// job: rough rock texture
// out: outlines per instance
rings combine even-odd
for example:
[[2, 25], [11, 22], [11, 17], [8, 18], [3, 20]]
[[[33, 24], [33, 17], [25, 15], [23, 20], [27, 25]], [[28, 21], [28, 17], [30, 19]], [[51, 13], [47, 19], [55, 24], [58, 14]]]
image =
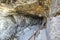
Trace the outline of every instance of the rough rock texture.
[[53, 17], [48, 18], [47, 26], [47, 30], [48, 34], [46, 35], [48, 35], [48, 39], [53, 40], [60, 40], [60, 14], [59, 16]]
[[[20, 40], [20, 39], [18, 39], [20, 37], [20, 31], [22, 31], [23, 34], [23, 30], [28, 27], [31, 28], [31, 26], [34, 26], [34, 25], [42, 25], [41, 27], [41, 29], [44, 27], [47, 21], [47, 27], [46, 27], [46, 30], [47, 30], [47, 38], [48, 40], [60, 40], [60, 32], [59, 31], [60, 31], [60, 27], [59, 27], [60, 26], [60, 16], [59, 15], [60, 15], [60, 0], [0, 0], [0, 40], [14, 40], [15, 37], [17, 40]], [[48, 16], [49, 16], [49, 17]], [[46, 20], [47, 19], [47, 20]], [[43, 25], [44, 25], [44, 26]], [[43, 27], [42, 26], [43, 26]]]
[[50, 13], [50, 17], [47, 18], [47, 36], [48, 38], [46, 39], [51, 40], [60, 40], [60, 0], [52, 0]]
[[15, 34], [16, 26], [17, 26], [13, 18], [14, 17], [8, 16], [6, 17], [0, 17], [0, 40], [8, 40], [11, 36]]
[[41, 16], [45, 16], [48, 15], [49, 11], [50, 4], [50, 0], [14, 0], [16, 1], [12, 0], [7, 0], [3, 1], [5, 0], [0, 0], [0, 15], [6, 16], [4, 15], [9, 15], [13, 14], [17, 12], [23, 12], [25, 14], [29, 14]]
[[[0, 40], [14, 40], [15, 36], [17, 40], [20, 35], [19, 34], [20, 34], [20, 31], [22, 31], [23, 32], [23, 29], [24, 29], [29, 26], [38, 25], [42, 24], [43, 18], [40, 18], [39, 16], [43, 15], [42, 16], [45, 16], [45, 14], [48, 15], [46, 13], [48, 13], [49, 10], [49, 6], [50, 6], [50, 0], [43, 0], [43, 2], [39, 0], [0, 0]], [[17, 37], [17, 35], [16, 34], [18, 34], [19, 36]], [[42, 14], [40, 15], [40, 14]], [[33, 16], [33, 15], [35, 15]], [[38, 15], [36, 16], [36, 15]], [[47, 9], [48, 8], [48, 9]], [[48, 10], [48, 11], [47, 10]]]
[[56, 13], [60, 11], [60, 0], [52, 0], [51, 2], [50, 11], [49, 15], [51, 16], [55, 16], [57, 14], [59, 13]]
[[20, 32], [21, 30], [23, 34], [23, 30], [28, 27], [31, 28], [31, 26], [37, 25], [41, 25], [43, 20], [44, 19], [37, 16], [33, 17], [35, 16], [31, 17], [33, 16], [26, 16], [19, 14], [15, 14], [17, 15], [10, 16], [6, 16], [0, 17], [0, 40], [14, 40], [15, 36], [17, 40], [20, 36]]

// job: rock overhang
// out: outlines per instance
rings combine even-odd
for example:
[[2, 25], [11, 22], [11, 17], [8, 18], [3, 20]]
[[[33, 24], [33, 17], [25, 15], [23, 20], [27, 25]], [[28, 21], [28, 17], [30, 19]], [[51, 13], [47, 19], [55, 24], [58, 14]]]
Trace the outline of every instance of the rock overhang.
[[[51, 0], [22, 0], [24, 1], [20, 0], [14, 0], [16, 1], [12, 0], [12, 2], [7, 0], [4, 1], [8, 1], [6, 2], [1, 2], [0, 0], [0, 14], [4, 16], [5, 15], [12, 15], [17, 13], [17, 12], [22, 14], [22, 13], [26, 15], [27, 14], [35, 15], [40, 16], [48, 16], [49, 15], [50, 3]], [[3, 1], [3, 0], [2, 0], [2, 1]]]

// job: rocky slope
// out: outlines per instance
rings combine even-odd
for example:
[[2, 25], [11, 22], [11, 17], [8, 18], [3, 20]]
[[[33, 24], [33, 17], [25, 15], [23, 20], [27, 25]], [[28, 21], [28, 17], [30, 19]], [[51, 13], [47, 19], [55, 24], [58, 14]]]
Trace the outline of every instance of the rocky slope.
[[29, 14], [41, 16], [45, 16], [48, 15], [49, 11], [50, 4], [50, 0], [14, 0], [16, 1], [12, 0], [11, 1], [9, 0], [4, 0], [6, 1], [0, 0], [0, 15], [6, 16], [4, 15], [10, 15], [14, 14], [18, 12], [22, 14], [26, 14], [24, 15]]
[[[0, 40], [14, 40], [15, 37], [17, 40], [21, 40], [17, 38], [20, 38], [20, 32], [21, 30], [23, 34], [23, 30], [28, 27], [30, 30], [31, 28], [31, 26], [40, 25], [38, 26], [43, 25], [39, 28], [43, 29], [46, 25], [47, 27], [46, 26], [48, 38], [46, 39], [50, 40], [48, 39], [53, 40], [60, 40], [59, 34], [60, 34], [58, 30], [58, 28], [60, 28], [60, 27], [59, 27], [60, 23], [58, 23], [60, 19], [59, 20], [60, 16], [57, 15], [60, 15], [60, 0], [56, 1], [58, 0], [0, 0]], [[15, 35], [18, 34], [18, 37]], [[47, 25], [44, 24], [48, 23], [47, 24]], [[57, 29], [54, 29], [55, 28]], [[53, 34], [53, 32], [54, 32], [54, 33]]]

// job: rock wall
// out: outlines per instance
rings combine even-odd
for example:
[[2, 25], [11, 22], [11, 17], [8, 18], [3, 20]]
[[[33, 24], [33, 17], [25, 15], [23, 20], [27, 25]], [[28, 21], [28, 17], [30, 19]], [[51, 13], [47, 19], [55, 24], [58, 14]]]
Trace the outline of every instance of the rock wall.
[[60, 0], [52, 0], [51, 6], [50, 10], [51, 8], [50, 13], [50, 17], [47, 18], [47, 29], [46, 27], [47, 35], [47, 39], [50, 40], [60, 40], [60, 36], [59, 38], [60, 34], [60, 27], [59, 29], [60, 25], [60, 21], [59, 23], [60, 19]]
[[20, 35], [21, 30], [23, 35], [23, 30], [28, 27], [30, 30], [31, 26], [37, 25], [41, 25], [43, 20], [43, 18], [37, 16], [33, 17], [35, 16], [28, 16], [27, 14], [27, 16], [19, 14], [17, 14], [15, 15], [4, 16], [0, 16], [0, 40], [12, 40], [13, 39], [14, 40], [15, 37], [17, 40], [21, 40], [19, 38], [21, 34]]
[[[23, 30], [28, 27], [29, 31], [32, 27], [33, 26], [37, 26], [35, 25], [41, 26], [40, 29], [42, 29], [46, 26], [47, 40], [60, 40], [60, 36], [59, 38], [60, 34], [59, 36], [60, 32], [59, 33], [60, 29], [59, 31], [60, 22], [59, 24], [60, 16], [57, 15], [60, 15], [60, 12], [57, 11], [60, 11], [60, 0], [0, 0], [0, 40], [15, 40], [16, 37], [16, 40], [20, 40], [21, 35], [24, 35], [24, 31]], [[47, 25], [46, 23], [47, 21]]]
[[53, 40], [60, 40], [60, 16], [55, 16], [57, 17], [52, 17], [48, 18], [47, 27], [47, 34], [48, 32], [47, 36], [48, 34], [48, 39]]
[[[40, 26], [41, 24], [43, 25], [44, 23], [42, 24], [42, 21], [44, 21], [44, 17], [39, 17], [39, 16], [45, 16], [44, 14], [48, 15], [46, 14], [46, 12], [48, 13], [47, 10], [49, 11], [49, 9], [46, 8], [49, 8], [50, 0], [48, 1], [48, 0], [46, 0], [42, 2], [42, 1], [39, 0], [0, 0], [0, 40], [14, 40], [16, 38], [17, 40], [20, 40], [20, 35], [24, 34], [24, 31], [23, 30], [28, 27], [29, 29], [31, 29], [31, 27], [37, 25]], [[22, 34], [19, 33], [22, 31]], [[48, 2], [48, 4], [46, 2]], [[45, 3], [45, 4], [44, 3]], [[44, 4], [44, 5], [43, 4]], [[46, 4], [46, 5], [45, 5]], [[46, 11], [45, 10], [46, 10]], [[46, 21], [46, 20], [45, 20]], [[43, 27], [42, 27], [43, 28]]]
[[4, 0], [0, 0], [0, 14], [4, 16], [6, 15], [10, 15], [15, 14], [18, 12], [21, 13], [21, 12], [26, 15], [26, 14], [30, 14], [40, 16], [46, 16], [47, 14], [47, 17], [49, 13], [50, 1], [51, 0], [16, 0], [14, 3], [14, 0], [8, 1], [9, 0], [2, 1]]

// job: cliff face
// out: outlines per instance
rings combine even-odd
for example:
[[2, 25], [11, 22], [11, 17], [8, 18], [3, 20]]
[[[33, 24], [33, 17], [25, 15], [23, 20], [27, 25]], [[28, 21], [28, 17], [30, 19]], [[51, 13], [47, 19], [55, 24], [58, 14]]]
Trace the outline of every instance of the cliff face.
[[[44, 20], [44, 17], [40, 17], [40, 16], [46, 16], [48, 14], [48, 11], [49, 11], [49, 6], [50, 6], [50, 0], [49, 1], [48, 0], [42, 0], [40, 1], [40, 0], [0, 0], [0, 40], [14, 40], [15, 36], [17, 40], [20, 40], [20, 36], [21, 34], [20, 33], [22, 31], [22, 35], [25, 35], [23, 34], [24, 31], [23, 31], [25, 28], [28, 28], [30, 31], [32, 27], [38, 26], [37, 27], [41, 25], [44, 25], [46, 23], [46, 20]], [[42, 24], [42, 21], [44, 21], [43, 24]], [[37, 25], [39, 25], [37, 26]], [[42, 27], [42, 28], [44, 28]]]
[[50, 7], [50, 11], [49, 15], [52, 16], [54, 16], [59, 13], [56, 12], [59, 12], [60, 8], [60, 0], [52, 0], [51, 3]]
[[[60, 27], [59, 19], [60, 21], [60, 16], [57, 15], [60, 15], [60, 0], [0, 0], [0, 40], [14, 40], [15, 37], [17, 40], [20, 40], [21, 35], [26, 35], [23, 33], [25, 33], [24, 29], [28, 28], [27, 32], [28, 31], [30, 31], [33, 26], [35, 31], [35, 27], [38, 28], [36, 27], [41, 26], [40, 29], [40, 30], [44, 28], [46, 25], [47, 33], [47, 34], [49, 38], [46, 39], [50, 40], [48, 39], [52, 40], [60, 40], [59, 38], [59, 34], [60, 34], [58, 31], [58, 27], [60, 31], [60, 29], [59, 25]], [[47, 22], [47, 26], [46, 24]], [[54, 34], [53, 32], [54, 30]], [[54, 29], [55, 28], [57, 29]], [[56, 36], [56, 39], [55, 38]]]
[[4, 0], [6, 1], [0, 0], [0, 15], [4, 15], [2, 16], [6, 15], [10, 15], [14, 14], [18, 12], [21, 14], [26, 14], [24, 15], [28, 14], [26, 15], [30, 14], [40, 16], [44, 16], [48, 15], [50, 6], [50, 1], [52, 0], [14, 0], [16, 1], [12, 0], [11, 1], [9, 0]]

